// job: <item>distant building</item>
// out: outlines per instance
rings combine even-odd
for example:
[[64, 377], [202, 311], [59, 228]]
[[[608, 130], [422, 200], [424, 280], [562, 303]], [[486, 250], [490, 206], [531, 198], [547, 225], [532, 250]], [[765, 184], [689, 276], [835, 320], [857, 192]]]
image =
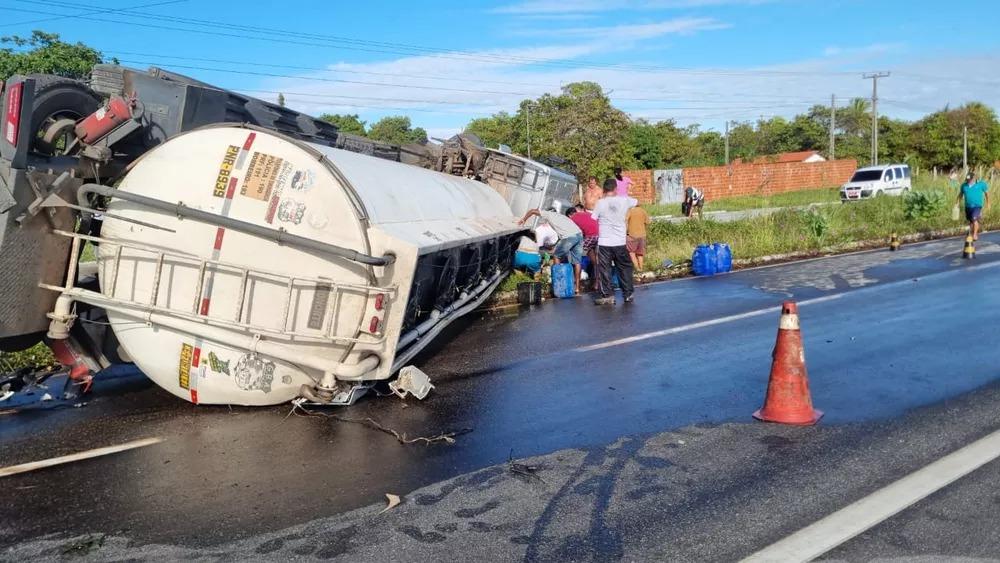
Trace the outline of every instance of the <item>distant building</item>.
[[[776, 155], [766, 155], [755, 158], [751, 163], [756, 164], [781, 163], [790, 163], [794, 162], [803, 163], [809, 163], [824, 162], [828, 160], [817, 151], [811, 150], [805, 151], [781, 153]], [[740, 158], [733, 160], [733, 164], [745, 164]]]

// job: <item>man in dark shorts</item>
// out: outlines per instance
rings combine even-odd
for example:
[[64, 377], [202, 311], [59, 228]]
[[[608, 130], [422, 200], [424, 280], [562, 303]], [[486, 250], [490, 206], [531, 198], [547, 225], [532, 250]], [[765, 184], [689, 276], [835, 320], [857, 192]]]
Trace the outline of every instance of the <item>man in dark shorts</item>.
[[583, 236], [583, 253], [589, 257], [592, 263], [596, 263], [596, 253], [599, 231], [599, 226], [597, 220], [593, 218], [590, 212], [585, 210], [582, 206], [578, 205], [567, 210], [566, 215], [581, 229]]
[[971, 171], [967, 175], [966, 180], [960, 187], [958, 198], [959, 204], [964, 198], [966, 218], [970, 225], [970, 230], [973, 240], [978, 240], [980, 228], [980, 220], [984, 207], [988, 207], [989, 203], [988, 185], [982, 180], [976, 181], [976, 174]]
[[644, 258], [646, 247], [647, 226], [651, 223], [651, 219], [645, 209], [639, 206], [636, 206], [629, 209], [626, 220], [627, 225], [626, 230], [626, 246], [635, 267], [641, 272], [644, 268]]

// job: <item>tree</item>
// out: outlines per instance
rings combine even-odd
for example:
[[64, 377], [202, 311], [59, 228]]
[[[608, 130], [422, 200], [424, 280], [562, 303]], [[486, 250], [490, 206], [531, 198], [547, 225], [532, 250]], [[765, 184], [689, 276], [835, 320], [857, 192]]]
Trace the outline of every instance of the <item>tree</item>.
[[656, 127], [643, 120], [639, 120], [631, 125], [628, 132], [627, 145], [632, 160], [629, 167], [648, 169], [661, 168], [663, 161], [663, 139]]
[[318, 118], [336, 126], [338, 130], [345, 133], [363, 136], [367, 135], [366, 128], [366, 122], [361, 120], [357, 114], [323, 114]]
[[413, 143], [427, 143], [427, 132], [422, 128], [413, 128], [409, 117], [401, 116], [386, 116], [381, 119], [372, 125], [367, 136], [371, 139], [397, 145], [403, 145]]
[[277, 104], [281, 107], [285, 107], [286, 105], [285, 98], [283, 94], [284, 93], [279, 93], [277, 99]]
[[518, 127], [517, 117], [505, 112], [500, 112], [489, 117], [472, 119], [465, 128], [465, 132], [472, 133], [479, 137], [486, 147], [495, 148], [502, 144], [510, 146], [514, 152], [522, 154], [527, 152], [525, 123]]
[[[69, 44], [60, 40], [59, 35], [35, 30], [29, 38], [14, 36], [0, 37], [0, 45], [4, 45], [0, 50], [0, 82], [15, 74], [30, 74], [35, 73], [52, 74], [71, 78], [80, 79], [88, 77], [94, 65], [103, 62], [101, 53], [95, 49], [81, 43]], [[20, 48], [29, 47], [26, 51], [14, 51], [15, 47]]]
[[1000, 159], [1000, 129], [995, 112], [983, 103], [973, 102], [955, 109], [946, 108], [926, 116], [914, 124], [912, 136], [914, 152], [919, 155], [925, 166], [936, 166], [946, 168], [956, 168], [962, 166], [963, 136], [963, 129], [968, 128], [969, 165], [989, 165]]

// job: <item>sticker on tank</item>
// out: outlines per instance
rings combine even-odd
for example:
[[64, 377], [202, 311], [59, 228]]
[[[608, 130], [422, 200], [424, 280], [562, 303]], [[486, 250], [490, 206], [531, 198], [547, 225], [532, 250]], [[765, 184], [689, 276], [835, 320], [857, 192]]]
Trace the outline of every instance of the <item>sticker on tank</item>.
[[179, 361], [178, 372], [179, 377], [178, 382], [180, 387], [186, 390], [190, 388], [190, 371], [193, 359], [194, 349], [192, 345], [186, 343], [182, 345]]
[[275, 368], [274, 362], [265, 359], [255, 354], [248, 353], [241, 357], [234, 368], [234, 381], [240, 389], [250, 391], [259, 390], [270, 394]]
[[269, 201], [272, 197], [278, 177], [284, 163], [283, 159], [275, 156], [259, 152], [254, 152], [240, 190], [240, 194], [261, 201]]
[[306, 205], [293, 199], [284, 199], [279, 205], [277, 212], [277, 217], [279, 221], [299, 225], [302, 221], [306, 212]]
[[213, 372], [227, 375], [231, 375], [230, 370], [230, 360], [222, 360], [213, 352], [208, 353], [208, 367]]
[[294, 190], [301, 192], [305, 192], [312, 188], [315, 181], [315, 173], [310, 170], [297, 170], [292, 177], [290, 187]]

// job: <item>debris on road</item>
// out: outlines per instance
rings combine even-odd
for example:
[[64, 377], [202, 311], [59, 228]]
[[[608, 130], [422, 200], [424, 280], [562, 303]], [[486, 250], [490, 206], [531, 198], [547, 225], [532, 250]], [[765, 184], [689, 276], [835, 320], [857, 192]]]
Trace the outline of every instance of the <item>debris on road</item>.
[[69, 557], [90, 555], [103, 546], [105, 538], [103, 534], [85, 536], [76, 541], [69, 543], [62, 548], [62, 555]]
[[530, 480], [535, 479], [545, 484], [545, 480], [536, 474], [539, 469], [539, 466], [524, 464], [515, 461], [513, 457], [513, 450], [511, 450], [508, 460], [508, 471], [514, 475], [530, 481]]
[[428, 375], [414, 366], [406, 366], [401, 369], [398, 378], [389, 383], [390, 390], [401, 399], [405, 399], [408, 395], [412, 395], [419, 400], [423, 400], [435, 386], [431, 383]]
[[397, 506], [401, 503], [401, 499], [398, 495], [387, 493], [385, 495], [387, 499], [387, 506], [381, 511], [377, 514], [381, 514], [386, 512]]
[[393, 436], [402, 444], [424, 443], [428, 445], [443, 442], [451, 445], [455, 443], [458, 436], [472, 432], [472, 428], [465, 428], [455, 431], [442, 433], [432, 436], [421, 436], [410, 438], [405, 434], [384, 426], [371, 417], [359, 418], [350, 418], [339, 415], [308, 410], [300, 404], [294, 404], [290, 414], [296, 414], [299, 410], [306, 416], [315, 416], [329, 418], [342, 422], [362, 425]]

